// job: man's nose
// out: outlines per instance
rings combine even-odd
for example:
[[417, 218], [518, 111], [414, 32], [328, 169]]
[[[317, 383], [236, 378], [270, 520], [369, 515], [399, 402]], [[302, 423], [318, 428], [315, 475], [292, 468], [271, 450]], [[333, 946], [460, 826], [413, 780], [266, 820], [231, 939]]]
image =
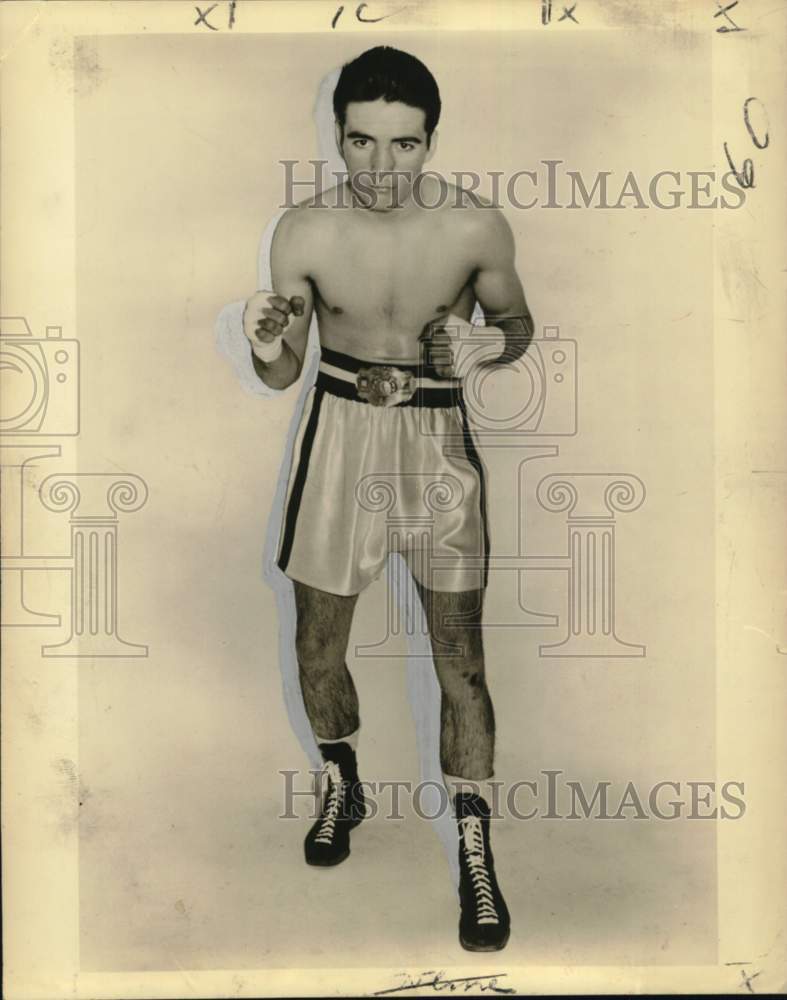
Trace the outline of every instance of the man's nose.
[[394, 167], [394, 158], [393, 153], [388, 147], [378, 148], [374, 152], [372, 164], [372, 169], [379, 173], [392, 171]]

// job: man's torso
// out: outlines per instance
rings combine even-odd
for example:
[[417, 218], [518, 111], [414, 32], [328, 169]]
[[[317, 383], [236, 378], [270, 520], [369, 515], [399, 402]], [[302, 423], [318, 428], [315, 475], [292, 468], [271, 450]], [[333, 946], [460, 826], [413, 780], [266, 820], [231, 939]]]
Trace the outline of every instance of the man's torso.
[[469, 320], [475, 301], [471, 281], [479, 259], [471, 214], [477, 214], [479, 208], [458, 207], [448, 198], [446, 204], [432, 210], [416, 206], [384, 215], [352, 207], [308, 208], [304, 226], [307, 236], [304, 263], [312, 289], [322, 345], [339, 352], [379, 362], [417, 362], [419, 358], [419, 338], [428, 324], [451, 313]]

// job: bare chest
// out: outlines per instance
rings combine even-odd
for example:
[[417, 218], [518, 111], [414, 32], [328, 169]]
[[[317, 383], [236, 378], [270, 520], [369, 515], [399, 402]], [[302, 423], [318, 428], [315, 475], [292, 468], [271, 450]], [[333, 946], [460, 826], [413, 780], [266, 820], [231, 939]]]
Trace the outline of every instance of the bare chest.
[[331, 244], [315, 263], [312, 276], [316, 287], [318, 311], [346, 325], [380, 328], [393, 332], [417, 331], [439, 314], [450, 310], [460, 297], [471, 276], [472, 268], [466, 248], [451, 240], [447, 228], [436, 223], [413, 226], [348, 226], [332, 235]]

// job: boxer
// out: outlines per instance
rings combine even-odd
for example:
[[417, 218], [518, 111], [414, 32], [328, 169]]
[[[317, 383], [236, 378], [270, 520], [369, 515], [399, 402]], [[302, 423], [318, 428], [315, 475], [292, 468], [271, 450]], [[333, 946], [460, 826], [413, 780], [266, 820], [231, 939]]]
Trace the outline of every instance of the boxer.
[[[300, 378], [311, 317], [316, 312], [321, 353], [318, 375], [308, 395], [295, 442], [277, 556], [280, 568], [293, 581], [297, 614], [296, 649], [304, 705], [325, 763], [326, 791], [319, 818], [306, 835], [306, 862], [323, 867], [343, 861], [350, 854], [350, 833], [364, 815], [356, 756], [360, 720], [357, 694], [345, 659], [357, 596], [383, 571], [392, 546], [406, 559], [424, 607], [441, 694], [441, 764], [458, 826], [460, 943], [470, 951], [504, 948], [510, 932], [510, 916], [497, 880], [489, 835], [488, 781], [493, 775], [495, 716], [486, 682], [481, 625], [489, 549], [485, 475], [465, 406], [457, 349], [477, 301], [503, 340], [503, 350], [484, 365], [512, 364], [526, 352], [534, 327], [516, 271], [514, 239], [502, 212], [422, 169], [434, 152], [441, 106], [438, 87], [430, 71], [413, 56], [390, 47], [376, 47], [343, 67], [334, 95], [336, 142], [349, 171], [346, 182], [283, 213], [271, 246], [272, 289], [259, 290], [246, 301], [243, 324], [257, 374], [270, 388], [285, 389]], [[430, 534], [388, 531], [391, 517], [407, 521], [424, 514], [425, 480], [442, 486], [442, 498], [430, 511]], [[374, 483], [396, 483], [387, 493]]]

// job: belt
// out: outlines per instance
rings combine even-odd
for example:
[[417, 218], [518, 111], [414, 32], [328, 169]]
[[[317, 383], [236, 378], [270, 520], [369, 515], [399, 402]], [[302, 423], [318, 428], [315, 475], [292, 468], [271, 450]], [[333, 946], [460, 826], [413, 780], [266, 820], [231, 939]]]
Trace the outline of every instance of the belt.
[[431, 365], [423, 364], [384, 364], [366, 361], [322, 347], [316, 386], [333, 395], [379, 407], [420, 406], [441, 408], [459, 406], [462, 398], [461, 378], [439, 378]]

